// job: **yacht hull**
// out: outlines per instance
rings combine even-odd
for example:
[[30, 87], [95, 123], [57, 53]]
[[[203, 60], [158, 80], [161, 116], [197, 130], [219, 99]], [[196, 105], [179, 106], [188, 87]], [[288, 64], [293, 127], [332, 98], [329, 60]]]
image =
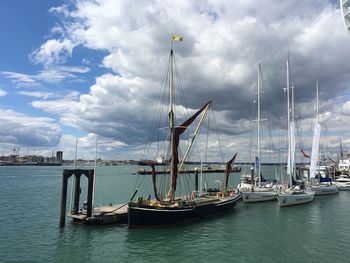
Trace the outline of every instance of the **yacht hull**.
[[251, 192], [242, 192], [242, 199], [244, 203], [262, 202], [267, 201], [272, 201], [277, 199], [277, 193], [274, 191], [259, 192], [255, 191], [256, 192], [249, 191]]
[[339, 192], [338, 187], [334, 185], [318, 185], [316, 186], [312, 186], [311, 188], [314, 192], [315, 190], [315, 195], [322, 195], [335, 194]]
[[345, 183], [346, 184], [342, 183], [338, 183], [337, 186], [339, 191], [350, 191], [350, 184], [348, 183], [349, 184]]
[[129, 227], [155, 227], [172, 225], [191, 220], [197, 218], [203, 217], [226, 211], [234, 207], [241, 197], [240, 194], [230, 197], [222, 198], [214, 202], [209, 202], [192, 206], [174, 207], [161, 207], [163, 208], [148, 206], [140, 206], [129, 204], [129, 209], [128, 213], [129, 219]]
[[278, 205], [281, 207], [283, 207], [297, 205], [311, 202], [314, 198], [315, 192], [312, 191], [312, 192], [296, 194], [282, 193], [277, 196], [278, 201]]

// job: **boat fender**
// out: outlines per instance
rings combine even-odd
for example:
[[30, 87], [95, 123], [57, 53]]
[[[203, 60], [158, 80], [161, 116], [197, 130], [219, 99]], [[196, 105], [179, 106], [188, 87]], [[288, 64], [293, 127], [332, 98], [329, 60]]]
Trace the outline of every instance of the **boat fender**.
[[196, 199], [195, 198], [197, 195], [196, 191], [192, 191], [192, 199]]

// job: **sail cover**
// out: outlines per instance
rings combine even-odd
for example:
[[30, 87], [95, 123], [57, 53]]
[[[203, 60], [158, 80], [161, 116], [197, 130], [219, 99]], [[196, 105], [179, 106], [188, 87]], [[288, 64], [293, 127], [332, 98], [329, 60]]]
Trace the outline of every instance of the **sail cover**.
[[295, 140], [295, 127], [294, 122], [291, 122], [290, 125], [290, 146], [289, 144], [290, 149], [288, 152], [288, 157], [287, 170], [287, 174], [292, 175], [293, 175], [294, 166], [295, 162], [295, 149], [296, 145]]
[[315, 178], [316, 174], [316, 168], [318, 160], [319, 154], [319, 144], [321, 127], [317, 122], [314, 127], [314, 131], [312, 147], [311, 159], [310, 170], [310, 178]]

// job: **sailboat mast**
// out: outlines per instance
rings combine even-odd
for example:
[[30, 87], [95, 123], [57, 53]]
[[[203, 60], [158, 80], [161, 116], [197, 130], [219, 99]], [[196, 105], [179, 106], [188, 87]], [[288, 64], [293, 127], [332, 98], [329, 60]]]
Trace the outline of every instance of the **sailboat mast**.
[[[316, 84], [316, 123], [315, 128], [319, 123], [319, 84], [317, 79]], [[316, 168], [317, 166], [319, 169], [319, 159], [318, 157], [320, 156], [317, 156]], [[319, 176], [319, 182], [321, 178]]]
[[319, 84], [317, 79], [316, 84], [316, 122], [319, 123]]
[[291, 169], [292, 165], [291, 160], [292, 162], [291, 154], [292, 156], [291, 147], [291, 140], [290, 121], [290, 79], [290, 75], [289, 77], [290, 71], [289, 58], [288, 56], [287, 63], [287, 117], [288, 135], [288, 162], [289, 166], [287, 170], [287, 175], [289, 175], [289, 179], [290, 187], [292, 186], [292, 174]]
[[257, 167], [256, 167], [259, 180], [259, 186], [261, 186], [261, 178], [260, 173], [261, 175], [260, 166], [260, 117], [260, 80], [261, 66], [262, 65], [258, 64], [258, 73], [257, 71], [258, 77], [258, 96], [257, 100], [258, 106], [258, 112], [257, 129], [257, 140], [258, 138], [257, 147], [257, 154], [258, 158]]
[[295, 120], [295, 112], [294, 97], [294, 84], [293, 82], [291, 88], [290, 86], [291, 92], [291, 116], [290, 114], [291, 118], [291, 121], [294, 122]]
[[[174, 87], [173, 72], [173, 48], [171, 48], [170, 59], [170, 67], [169, 86], [169, 122], [170, 128], [171, 130], [174, 126], [174, 103], [173, 92]], [[172, 45], [173, 47], [173, 44]]]
[[175, 195], [174, 190], [176, 187], [175, 185], [174, 187], [175, 179], [177, 176], [177, 159], [178, 161], [177, 153], [177, 149], [175, 139], [175, 127], [174, 121], [175, 123], [174, 110], [174, 59], [173, 48], [174, 36], [172, 36], [171, 39], [170, 63], [169, 89], [169, 117], [170, 139], [170, 188], [169, 192], [171, 193], [169, 197], [170, 197], [170, 200], [173, 200]]

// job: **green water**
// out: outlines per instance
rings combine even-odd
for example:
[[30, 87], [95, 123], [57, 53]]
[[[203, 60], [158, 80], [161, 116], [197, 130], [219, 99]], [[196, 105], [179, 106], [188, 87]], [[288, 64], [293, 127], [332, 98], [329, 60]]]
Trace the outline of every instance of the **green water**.
[[[67, 219], [66, 227], [62, 230], [58, 229], [62, 167], [0, 167], [0, 207], [1, 211], [0, 240], [0, 262], [262, 262], [333, 262], [348, 262], [350, 257], [350, 192], [341, 192], [337, 195], [316, 197], [312, 203], [295, 207], [279, 208], [276, 201], [249, 205], [240, 203], [230, 213], [175, 227], [156, 229], [129, 229], [125, 226], [94, 226], [74, 225]], [[126, 202], [132, 193], [136, 176], [130, 174], [137, 168], [132, 166], [118, 166], [116, 167], [98, 167], [96, 186], [96, 204], [121, 203]], [[238, 183], [239, 174], [234, 174], [233, 183]], [[208, 180], [217, 180], [216, 176], [212, 175]], [[84, 188], [81, 195], [85, 194]]]

